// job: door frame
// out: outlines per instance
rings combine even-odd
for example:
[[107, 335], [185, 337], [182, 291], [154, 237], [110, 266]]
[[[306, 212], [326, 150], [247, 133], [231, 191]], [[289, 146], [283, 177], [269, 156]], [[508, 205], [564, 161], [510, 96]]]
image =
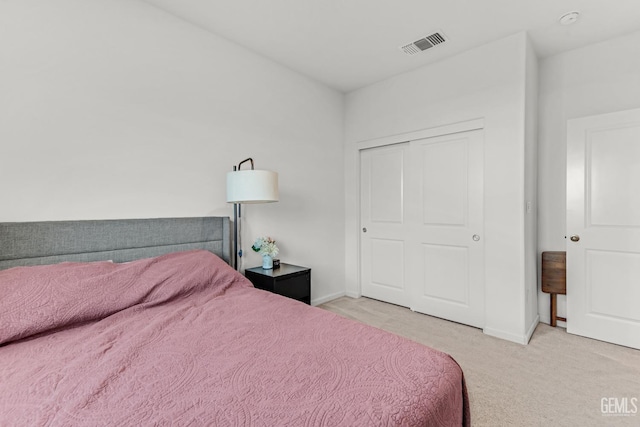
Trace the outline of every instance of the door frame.
[[476, 130], [483, 130], [485, 126], [485, 122], [483, 118], [478, 118], [419, 130], [411, 132], [392, 135], [360, 141], [356, 143], [357, 166], [355, 171], [356, 175], [356, 196], [357, 200], [356, 205], [356, 220], [355, 235], [357, 236], [356, 243], [356, 257], [357, 261], [356, 284], [357, 291], [355, 295], [347, 293], [347, 295], [352, 296], [357, 298], [362, 296], [362, 287], [361, 266], [362, 261], [360, 237], [360, 231], [362, 227], [361, 220], [361, 203], [360, 199], [361, 185], [361, 165], [360, 161], [361, 155], [361, 151], [366, 149], [392, 145], [408, 142], [415, 140], [448, 135]]

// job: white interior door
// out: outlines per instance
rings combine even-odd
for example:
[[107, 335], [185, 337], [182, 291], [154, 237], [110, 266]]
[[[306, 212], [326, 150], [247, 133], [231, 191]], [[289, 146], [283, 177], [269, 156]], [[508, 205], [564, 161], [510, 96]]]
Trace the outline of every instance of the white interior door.
[[640, 109], [569, 120], [567, 142], [567, 332], [640, 349]]
[[408, 285], [411, 296], [411, 308], [416, 311], [478, 327], [484, 327], [484, 249], [483, 224], [483, 131], [472, 131], [462, 133], [411, 141], [411, 176], [407, 190], [411, 195], [407, 200], [407, 221], [411, 228], [408, 234]]
[[361, 151], [361, 263], [361, 289], [363, 295], [403, 306], [408, 306], [408, 297], [405, 278], [406, 234], [404, 199], [409, 150], [409, 144], [399, 144]]

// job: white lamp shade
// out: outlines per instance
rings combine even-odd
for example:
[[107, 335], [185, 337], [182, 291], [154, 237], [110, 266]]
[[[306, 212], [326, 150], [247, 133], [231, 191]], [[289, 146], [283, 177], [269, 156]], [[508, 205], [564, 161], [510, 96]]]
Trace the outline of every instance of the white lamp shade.
[[253, 203], [260, 203], [277, 202], [279, 199], [278, 184], [278, 173], [264, 170], [241, 170], [227, 173], [227, 203], [240, 203], [244, 204]]

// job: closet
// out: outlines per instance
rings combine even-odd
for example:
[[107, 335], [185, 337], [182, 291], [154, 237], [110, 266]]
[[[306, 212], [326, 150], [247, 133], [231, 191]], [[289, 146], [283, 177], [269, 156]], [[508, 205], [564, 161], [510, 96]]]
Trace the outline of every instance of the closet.
[[478, 327], [484, 327], [484, 245], [483, 232], [484, 168], [483, 130], [472, 130], [360, 150], [360, 275], [362, 295], [410, 308], [415, 311]]

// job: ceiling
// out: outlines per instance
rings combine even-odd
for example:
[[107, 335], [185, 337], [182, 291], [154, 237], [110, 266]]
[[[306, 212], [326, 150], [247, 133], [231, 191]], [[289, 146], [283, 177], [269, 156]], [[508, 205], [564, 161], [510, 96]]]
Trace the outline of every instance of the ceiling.
[[[414, 69], [518, 32], [528, 31], [539, 57], [544, 57], [632, 32], [640, 30], [640, 0], [338, 0], [143, 0], [180, 18], [236, 43], [340, 91], [347, 92], [409, 70]], [[448, 39], [446, 43], [412, 56], [404, 54], [399, 47], [437, 31], [442, 31]], [[571, 11], [580, 11], [580, 19], [572, 25], [564, 26], [559, 23], [560, 16]]]

